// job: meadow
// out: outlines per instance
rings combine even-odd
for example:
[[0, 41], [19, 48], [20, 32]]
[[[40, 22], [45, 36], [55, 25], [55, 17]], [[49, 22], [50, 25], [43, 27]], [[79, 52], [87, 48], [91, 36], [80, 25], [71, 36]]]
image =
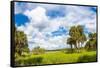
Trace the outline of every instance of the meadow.
[[56, 64], [71, 63], [77, 63], [92, 62], [96, 62], [97, 61], [96, 56], [96, 51], [86, 51], [78, 53], [65, 53], [61, 51], [52, 51], [42, 54], [37, 55], [31, 54], [29, 56], [29, 54], [25, 56], [18, 57], [15, 61], [16, 65], [21, 65], [19, 66], [28, 65], [37, 65], [52, 64]]

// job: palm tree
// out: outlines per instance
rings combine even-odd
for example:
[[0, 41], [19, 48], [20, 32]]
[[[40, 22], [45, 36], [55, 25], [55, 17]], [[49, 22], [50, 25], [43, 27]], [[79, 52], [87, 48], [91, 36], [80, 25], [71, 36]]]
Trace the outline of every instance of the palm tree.
[[[73, 52], [73, 45], [77, 44], [74, 42], [76, 41], [72, 39], [74, 38], [72, 38], [71, 37], [67, 39], [67, 44], [69, 44], [71, 48], [71, 52]], [[76, 48], [77, 48], [77, 47], [76, 46]]]
[[96, 44], [97, 45], [96, 37], [96, 33], [91, 33], [87, 36], [89, 36], [89, 39], [86, 44], [85, 47], [86, 48], [89, 50], [96, 50], [97, 48]]
[[74, 46], [77, 48], [78, 48], [77, 45], [78, 40], [79, 36], [79, 32], [78, 34], [77, 29], [75, 26], [72, 26], [69, 31], [69, 34], [70, 36], [75, 42]]
[[83, 30], [83, 26], [79, 25], [77, 26], [72, 26], [69, 31], [69, 34], [70, 36], [74, 41], [75, 42], [74, 47], [75, 47], [79, 50], [80, 47], [82, 47], [82, 44], [86, 41], [86, 37]]
[[71, 47], [71, 52], [73, 48], [72, 47], [73, 43], [72, 42], [72, 38], [68, 38], [67, 41], [67, 45], [68, 43]]
[[85, 35], [86, 34], [82, 34], [80, 37], [80, 47], [82, 47], [82, 46], [87, 39]]
[[78, 31], [80, 34], [81, 35], [84, 33], [83, 28], [83, 26], [79, 25], [77, 27]]

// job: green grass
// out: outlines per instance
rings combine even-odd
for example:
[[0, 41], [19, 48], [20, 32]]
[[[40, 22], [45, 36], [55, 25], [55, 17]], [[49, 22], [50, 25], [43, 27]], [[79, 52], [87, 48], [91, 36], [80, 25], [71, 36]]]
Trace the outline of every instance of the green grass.
[[29, 64], [36, 65], [49, 64], [53, 64], [66, 63], [70, 63], [85, 62], [95, 62], [96, 60], [96, 51], [84, 52], [86, 51], [79, 53], [77, 53], [67, 54], [61, 51], [55, 51], [57, 52], [53, 51], [52, 52], [48, 52], [44, 54], [36, 55], [28, 55], [30, 56], [16, 58], [16, 65], [31, 65]]

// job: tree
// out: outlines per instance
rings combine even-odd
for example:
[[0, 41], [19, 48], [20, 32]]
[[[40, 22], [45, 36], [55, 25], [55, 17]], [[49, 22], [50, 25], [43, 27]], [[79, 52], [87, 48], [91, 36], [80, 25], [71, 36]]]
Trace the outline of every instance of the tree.
[[80, 42], [81, 48], [82, 46], [87, 39], [85, 35], [86, 34], [82, 34], [80, 38]]
[[24, 32], [20, 31], [17, 31], [15, 28], [15, 52], [16, 52], [21, 56], [23, 51], [26, 49], [29, 50], [28, 47], [27, 37], [25, 33], [24, 35]]
[[85, 37], [83, 26], [79, 25], [77, 26], [72, 26], [69, 31], [70, 38], [73, 40], [74, 40], [75, 44], [74, 42], [74, 47], [78, 49], [81, 47], [82, 47], [82, 45], [86, 40], [86, 35]]
[[89, 39], [96, 39], [97, 34], [95, 33], [89, 33], [88, 37], [89, 35]]
[[96, 37], [96, 33], [91, 33], [87, 36], [89, 36], [89, 39], [86, 44], [85, 47], [87, 50], [96, 50], [97, 46], [95, 45], [97, 44]]
[[72, 26], [69, 31], [69, 34], [72, 39], [76, 41], [75, 42], [74, 46], [77, 48], [78, 48], [77, 45], [78, 40], [79, 36], [79, 32], [78, 34], [77, 29], [75, 26]]
[[73, 40], [70, 36], [67, 40], [67, 44], [69, 44], [71, 48], [71, 52], [73, 52], [73, 45], [75, 45], [75, 40]]

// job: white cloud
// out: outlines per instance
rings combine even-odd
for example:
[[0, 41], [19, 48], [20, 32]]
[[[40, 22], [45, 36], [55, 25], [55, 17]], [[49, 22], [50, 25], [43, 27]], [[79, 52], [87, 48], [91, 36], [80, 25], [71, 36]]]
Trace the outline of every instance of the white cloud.
[[35, 8], [35, 9], [30, 11], [28, 10], [24, 13], [26, 16], [27, 14], [27, 16], [32, 18], [31, 21], [34, 22], [38, 22], [33, 24], [35, 24], [39, 23], [40, 24], [42, 20], [44, 20], [46, 18], [45, 14], [46, 10], [45, 9], [41, 7], [39, 7]]

